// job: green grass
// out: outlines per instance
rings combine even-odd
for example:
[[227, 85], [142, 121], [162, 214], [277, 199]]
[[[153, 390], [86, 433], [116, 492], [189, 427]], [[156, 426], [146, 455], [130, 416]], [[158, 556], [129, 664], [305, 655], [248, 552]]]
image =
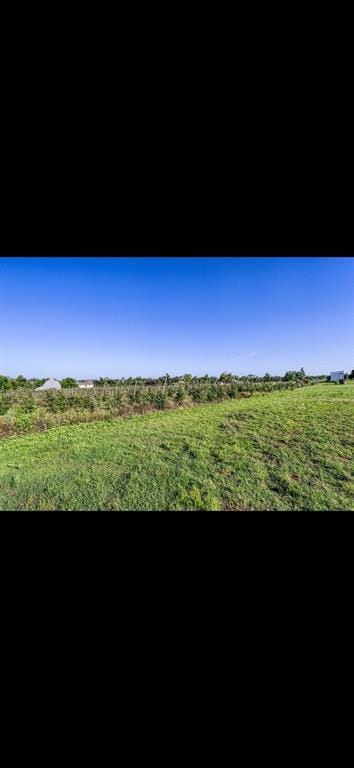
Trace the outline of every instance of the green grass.
[[0, 510], [7, 510], [268, 510], [354, 510], [353, 453], [354, 382], [345, 385], [325, 384], [296, 390], [257, 395], [252, 398], [198, 406], [192, 409], [157, 413], [121, 420], [60, 427], [44, 433], [0, 440]]

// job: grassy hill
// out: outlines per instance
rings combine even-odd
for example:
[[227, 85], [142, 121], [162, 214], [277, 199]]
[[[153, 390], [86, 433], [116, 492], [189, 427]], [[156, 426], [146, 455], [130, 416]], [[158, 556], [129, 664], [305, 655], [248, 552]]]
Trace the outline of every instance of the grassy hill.
[[131, 418], [56, 428], [44, 433], [0, 440], [0, 510], [243, 510], [303, 510], [354, 509], [353, 448], [354, 382], [343, 385], [321, 384], [307, 388], [256, 395], [252, 398], [198, 406], [193, 409], [154, 413]]

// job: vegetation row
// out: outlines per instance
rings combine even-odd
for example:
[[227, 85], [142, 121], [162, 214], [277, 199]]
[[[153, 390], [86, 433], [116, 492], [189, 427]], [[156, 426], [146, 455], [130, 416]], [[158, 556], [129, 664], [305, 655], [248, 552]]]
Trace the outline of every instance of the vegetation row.
[[253, 380], [213, 381], [186, 381], [177, 385], [165, 382], [163, 386], [136, 386], [98, 387], [91, 390], [67, 390], [34, 392], [25, 387], [0, 393], [0, 438], [44, 430], [54, 426], [109, 419], [147, 413], [156, 410], [168, 410], [180, 407], [190, 407], [195, 404], [216, 402], [232, 398], [250, 397], [255, 394], [306, 386], [317, 383], [316, 378], [312, 379], [305, 377], [283, 381], [266, 380], [258, 381]]
[[[243, 376], [238, 376], [232, 373], [222, 372], [219, 377], [206, 375], [199, 377], [193, 376], [189, 373], [174, 377], [167, 373], [160, 377], [154, 379], [139, 377], [119, 378], [121, 379], [102, 378], [92, 381], [95, 390], [99, 388], [135, 386], [155, 386], [178, 385], [185, 386], [206, 384], [247, 382], [262, 383], [310, 380], [318, 382], [327, 378], [326, 374], [315, 376], [307, 376], [303, 368], [299, 371], [293, 370], [288, 371], [282, 376], [274, 376], [268, 373], [263, 376], [255, 376], [251, 374]], [[37, 378], [27, 379], [21, 375], [13, 378], [0, 374], [0, 393], [27, 390], [33, 391], [45, 382], [47, 378]], [[78, 381], [71, 377], [66, 377], [60, 381], [61, 387], [66, 390], [78, 388]], [[345, 374], [346, 378], [354, 378], [354, 370], [349, 374]]]

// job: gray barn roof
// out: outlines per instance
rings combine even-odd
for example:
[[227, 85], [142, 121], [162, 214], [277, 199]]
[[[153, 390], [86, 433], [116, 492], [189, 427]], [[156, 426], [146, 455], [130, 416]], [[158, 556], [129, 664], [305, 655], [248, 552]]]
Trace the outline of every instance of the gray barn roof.
[[37, 387], [35, 391], [39, 391], [52, 389], [59, 390], [61, 389], [61, 385], [57, 380], [50, 378], [44, 384], [39, 387]]

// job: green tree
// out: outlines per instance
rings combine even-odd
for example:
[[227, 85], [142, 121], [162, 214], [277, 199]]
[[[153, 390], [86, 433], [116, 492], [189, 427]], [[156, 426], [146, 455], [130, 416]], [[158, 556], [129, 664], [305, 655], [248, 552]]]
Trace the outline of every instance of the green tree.
[[78, 386], [76, 380], [72, 378], [68, 377], [61, 381], [61, 384], [62, 388], [73, 388]]
[[9, 377], [1, 375], [0, 376], [0, 390], [4, 391], [12, 389], [11, 388], [11, 382], [9, 378]]
[[24, 376], [20, 375], [15, 379], [16, 387], [26, 387], [27, 383], [27, 379]]
[[35, 379], [31, 380], [31, 385], [32, 389], [35, 389], [43, 385], [46, 380], [46, 379], [42, 378], [44, 379]]

